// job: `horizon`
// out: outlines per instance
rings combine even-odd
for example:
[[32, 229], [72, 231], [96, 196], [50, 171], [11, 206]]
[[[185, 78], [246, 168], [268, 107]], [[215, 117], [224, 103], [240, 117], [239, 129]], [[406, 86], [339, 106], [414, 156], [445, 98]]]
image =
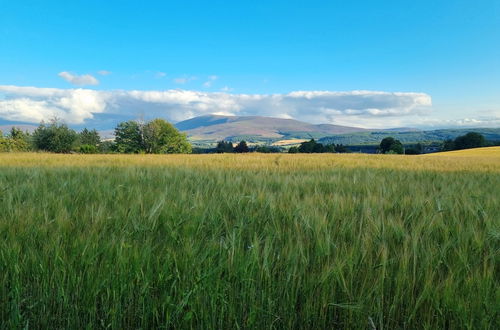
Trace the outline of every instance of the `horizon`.
[[[189, 131], [189, 129], [181, 129], [177, 127], [177, 125], [194, 119], [206, 117], [237, 118], [264, 118], [284, 120], [288, 120], [316, 126], [326, 125], [330, 125], [349, 128], [358, 128], [367, 131], [371, 131], [375, 132], [380, 131], [393, 131], [396, 133], [408, 130], [412, 130], [424, 132], [427, 131], [452, 130], [496, 129], [500, 129], [500, 126], [459, 126], [425, 127], [412, 127], [408, 126], [392, 127], [383, 127], [379, 128], [375, 127], [347, 126], [328, 123], [317, 123], [317, 124], [291, 118], [285, 118], [257, 115], [235, 115], [213, 114], [206, 114], [198, 116], [192, 117], [184, 120], [171, 123], [181, 131]], [[83, 124], [79, 125], [69, 125], [65, 121], [58, 118], [50, 118], [37, 123], [11, 122], [0, 120], [0, 132], [6, 133], [5, 129], [9, 129], [12, 127], [23, 129], [30, 132], [36, 129], [41, 123], [48, 123], [52, 120], [68, 125], [71, 128], [78, 132], [82, 131], [84, 129], [96, 129], [101, 135], [104, 133], [109, 134], [101, 137], [110, 138], [109, 132], [114, 130], [119, 123], [118, 121], [114, 127], [101, 127], [100, 129]], [[138, 118], [127, 119], [123, 121], [140, 121], [144, 120], [149, 121], [158, 118]], [[333, 135], [351, 134], [353, 133], [339, 133]], [[225, 124], [224, 123], [212, 124], [215, 125]], [[200, 125], [206, 127], [213, 125]], [[26, 126], [30, 128], [26, 130]], [[165, 120], [165, 118], [159, 118]]]
[[416, 3], [362, 1], [354, 4], [316, 1], [306, 3], [277, 1], [239, 4], [219, 2], [159, 2], [110, 1], [103, 4], [97, 1], [62, 3], [56, 1], [5, 3], [0, 16], [0, 41], [4, 47], [0, 55], [0, 124], [35, 124], [57, 116], [73, 127], [112, 128], [120, 121], [138, 118], [163, 118], [173, 123], [208, 114], [286, 118], [312, 123], [380, 129], [407, 127], [422, 129], [500, 127], [500, 4], [492, 0], [475, 3], [468, 1], [446, 1], [438, 3], [427, 0]]

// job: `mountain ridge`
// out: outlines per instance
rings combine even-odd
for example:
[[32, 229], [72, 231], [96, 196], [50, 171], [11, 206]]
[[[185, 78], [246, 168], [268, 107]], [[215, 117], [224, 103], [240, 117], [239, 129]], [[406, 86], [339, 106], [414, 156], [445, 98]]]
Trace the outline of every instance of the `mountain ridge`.
[[195, 140], [217, 140], [230, 139], [235, 137], [250, 136], [265, 139], [272, 139], [288, 137], [303, 137], [309, 134], [312, 137], [333, 135], [367, 131], [367, 129], [356, 127], [327, 124], [312, 124], [292, 119], [257, 116], [233, 116], [211, 115], [205, 115], [192, 118], [175, 124], [178, 129], [187, 133], [189, 137]]

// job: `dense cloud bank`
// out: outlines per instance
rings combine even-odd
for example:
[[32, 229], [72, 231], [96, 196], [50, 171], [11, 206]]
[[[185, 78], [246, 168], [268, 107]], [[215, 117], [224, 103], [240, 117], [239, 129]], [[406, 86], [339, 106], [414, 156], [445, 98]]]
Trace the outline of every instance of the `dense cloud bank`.
[[102, 91], [87, 89], [65, 89], [7, 86], [0, 86], [0, 119], [35, 123], [56, 116], [71, 124], [82, 124], [96, 114], [113, 114], [129, 116], [162, 117], [175, 122], [206, 114], [245, 115], [257, 115], [296, 119], [316, 123], [356, 124], [363, 126], [380, 123], [398, 122], [401, 118], [425, 114], [429, 111], [432, 103], [429, 95], [421, 93], [362, 91], [335, 92], [331, 91], [297, 91], [286, 94], [234, 94], [219, 92], [213, 93], [183, 90], [145, 91], [131, 90]]

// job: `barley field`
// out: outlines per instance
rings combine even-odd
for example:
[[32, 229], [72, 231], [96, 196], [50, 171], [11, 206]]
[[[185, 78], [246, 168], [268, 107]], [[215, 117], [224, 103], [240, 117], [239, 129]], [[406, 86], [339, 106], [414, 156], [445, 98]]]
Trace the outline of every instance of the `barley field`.
[[418, 156], [342, 154], [150, 155], [63, 155], [28, 153], [0, 154], [0, 328], [99, 329], [193, 328], [202, 329], [402, 329], [407, 328], [500, 329], [500, 148], [496, 147]]

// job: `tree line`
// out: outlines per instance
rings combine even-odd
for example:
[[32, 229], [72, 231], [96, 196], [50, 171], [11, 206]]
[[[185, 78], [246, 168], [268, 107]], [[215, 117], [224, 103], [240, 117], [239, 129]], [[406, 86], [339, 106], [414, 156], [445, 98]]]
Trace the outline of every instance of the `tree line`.
[[114, 141], [110, 140], [103, 141], [95, 129], [89, 130], [85, 128], [78, 133], [59, 120], [53, 119], [47, 123], [42, 122], [33, 133], [24, 132], [14, 126], [5, 137], [0, 131], [0, 151], [44, 151], [58, 153], [68, 153], [73, 152], [90, 154], [95, 153], [148, 153], [152, 154], [173, 153], [191, 153], [192, 148], [185, 134], [178, 131], [173, 125], [162, 119], [155, 119], [145, 123], [138, 121], [128, 121], [119, 123], [114, 131], [115, 135]]
[[[194, 152], [199, 153], [245, 153], [249, 152], [270, 153], [279, 153], [283, 152], [294, 153], [342, 153], [351, 152], [348, 147], [341, 144], [322, 144], [313, 139], [287, 149], [280, 147], [264, 145], [259, 145], [251, 147], [243, 140], [236, 144], [229, 141], [220, 140], [213, 149], [193, 149], [187, 138], [186, 134], [180, 132], [170, 123], [162, 119], [156, 119], [146, 122], [132, 120], [119, 123], [114, 130], [115, 140], [102, 140], [98, 132], [94, 129], [90, 130], [85, 128], [78, 133], [59, 120], [53, 119], [47, 123], [42, 122], [33, 133], [24, 132], [18, 128], [14, 127], [5, 135], [0, 131], [0, 152], [19, 151], [43, 151], [59, 153], [68, 153], [73, 152], [89, 154], [96, 153], [134, 153], [141, 154], [190, 153]], [[483, 135], [476, 132], [471, 132], [453, 139], [445, 140], [440, 147], [433, 151], [446, 151], [500, 145], [500, 143], [487, 141]], [[376, 152], [384, 154], [419, 154], [424, 153], [426, 148], [420, 143], [405, 146], [398, 140], [391, 137], [385, 137], [378, 146]]]
[[[466, 134], [455, 138], [454, 140], [450, 139], [444, 141], [439, 151], [447, 151], [467, 149], [491, 146], [497, 145], [500, 143], [486, 140], [486, 139], [482, 134], [475, 132], [469, 132]], [[380, 153], [389, 154], [391, 153], [396, 154], [419, 154], [424, 153], [424, 146], [420, 143], [405, 148], [400, 141], [391, 137], [387, 137], [382, 140], [378, 149]]]

